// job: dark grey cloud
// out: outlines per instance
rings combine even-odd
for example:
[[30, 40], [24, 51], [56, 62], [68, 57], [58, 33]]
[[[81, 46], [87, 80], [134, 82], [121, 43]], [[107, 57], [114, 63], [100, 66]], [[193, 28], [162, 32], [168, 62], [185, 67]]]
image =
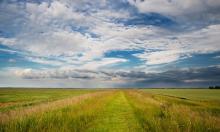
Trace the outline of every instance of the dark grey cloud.
[[[188, 87], [192, 86], [193, 87], [206, 87], [210, 85], [219, 85], [220, 83], [220, 68], [215, 66], [213, 67], [194, 68], [186, 69], [180, 69], [172, 70], [160, 73], [152, 73], [148, 74], [143, 72], [131, 72], [126, 74], [124, 73], [119, 75], [130, 79], [133, 80], [138, 80], [133, 83], [129, 85], [131, 86], [146, 87]], [[123, 85], [126, 86], [126, 85], [127, 84]]]
[[193, 68], [185, 69], [181, 69], [171, 70], [163, 72], [157, 73], [149, 73], [138, 71], [128, 71], [130, 72], [120, 71], [115, 72], [113, 71], [104, 71], [82, 70], [66, 70], [44, 71], [25, 71], [19, 74], [21, 76], [26, 79], [72, 79], [89, 80], [96, 79], [104, 81], [112, 81], [113, 84], [116, 78], [116, 80], [121, 80], [121, 83], [117, 86], [126, 87], [191, 87], [189, 86], [197, 87], [213, 85], [219, 85], [220, 83], [220, 67], [218, 66], [210, 66], [212, 67]]

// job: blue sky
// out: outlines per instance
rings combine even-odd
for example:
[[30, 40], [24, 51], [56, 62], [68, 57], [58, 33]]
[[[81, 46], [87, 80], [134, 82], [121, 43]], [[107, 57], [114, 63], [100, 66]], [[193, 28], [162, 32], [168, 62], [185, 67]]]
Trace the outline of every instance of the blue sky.
[[0, 3], [0, 86], [15, 87], [119, 87], [206, 87], [210, 85], [220, 85], [220, 0], [187, 0], [183, 1], [179, 0], [95, 0], [91, 1], [87, 0], [2, 0]]

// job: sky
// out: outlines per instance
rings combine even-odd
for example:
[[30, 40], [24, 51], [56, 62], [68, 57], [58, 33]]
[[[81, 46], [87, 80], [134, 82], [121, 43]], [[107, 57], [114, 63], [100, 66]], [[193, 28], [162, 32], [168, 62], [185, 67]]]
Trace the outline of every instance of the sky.
[[0, 87], [46, 87], [91, 88], [110, 88], [127, 87], [131, 88], [144, 87], [207, 87], [213, 85], [220, 85], [220, 0], [0, 0]]

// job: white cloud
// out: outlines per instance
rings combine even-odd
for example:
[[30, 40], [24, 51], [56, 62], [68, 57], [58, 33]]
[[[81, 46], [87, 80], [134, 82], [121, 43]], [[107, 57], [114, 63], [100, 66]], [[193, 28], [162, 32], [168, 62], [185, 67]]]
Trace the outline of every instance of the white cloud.
[[180, 59], [180, 53], [179, 55], [178, 51], [175, 51], [169, 50], [167, 51], [163, 51], [153, 52], [141, 54], [138, 54], [134, 55], [141, 59], [145, 61], [146, 61], [147, 64], [150, 65], [162, 64], [166, 63], [170, 63], [176, 61]]
[[5, 52], [7, 52], [13, 54], [13, 53], [17, 53], [17, 51], [8, 49], [1, 49], [0, 47], [0, 51]]
[[[52, 65], [62, 67], [68, 66], [73, 67], [82, 67], [92, 69], [97, 69], [101, 67], [106, 67], [127, 61], [126, 59], [114, 58], [105, 58], [105, 53], [114, 50], [144, 50], [144, 53], [135, 54], [135, 56], [146, 62], [147, 65], [153, 65], [171, 63], [190, 56], [193, 54], [210, 53], [220, 51], [219, 39], [220, 33], [220, 25], [211, 25], [203, 29], [187, 32], [173, 32], [159, 27], [151, 26], [127, 26], [114, 22], [113, 19], [120, 18], [124, 18], [125, 19], [131, 17], [129, 13], [125, 11], [113, 11], [109, 9], [102, 9], [87, 13], [81, 12], [76, 8], [78, 4], [85, 4], [85, 1], [76, 1], [72, 2], [67, 0], [65, 1], [54, 1], [50, 4], [43, 2], [41, 4], [31, 3], [27, 3], [24, 18], [25, 23], [17, 34], [12, 38], [0, 38], [0, 42], [12, 48], [18, 49], [22, 51], [30, 53], [31, 54], [25, 54], [27, 60], [43, 64]], [[142, 12], [158, 12], [166, 15], [177, 16], [181, 14], [188, 14], [198, 12], [200, 13], [204, 11], [204, 6], [209, 6], [208, 10], [212, 7], [218, 7], [219, 2], [213, 0], [209, 0], [204, 3], [200, 1], [181, 1], [149, 0], [144, 2], [136, 1], [128, 1], [135, 6]], [[98, 37], [92, 37], [91, 33], [97, 35]], [[13, 8], [14, 12], [21, 12]], [[55, 60], [51, 60], [50, 57], [55, 57]], [[105, 6], [105, 0], [101, 5]], [[161, 3], [163, 3], [164, 7], [160, 7]], [[20, 14], [24, 14], [23, 10]], [[80, 28], [85, 28], [84, 31]], [[11, 8], [7, 10], [12, 10]]]
[[214, 8], [219, 8], [220, 6], [220, 2], [217, 0], [186, 0], [182, 1], [178, 0], [140, 0], [128, 0], [130, 4], [136, 6], [140, 11], [141, 12], [154, 12], [159, 13], [165, 15], [172, 16], [187, 15], [194, 14], [198, 14], [207, 12], [211, 12], [213, 9]]
[[213, 25], [209, 26], [206, 28], [196, 31], [190, 33], [186, 33], [180, 36], [180, 43], [181, 41], [184, 45], [184, 50], [187, 51], [194, 53], [209, 53], [216, 52], [220, 50], [220, 42], [219, 44], [220, 38], [219, 39], [220, 33], [220, 26], [219, 24], [217, 25]]
[[94, 69], [99, 69], [103, 67], [110, 67], [116, 64], [123, 63], [123, 62], [127, 62], [127, 61], [126, 59], [116, 58], [103, 58], [103, 59], [96, 61], [94, 61], [88, 62], [80, 67], [83, 69], [91, 69], [89, 70]]
[[[0, 29], [8, 34], [0, 36], [0, 43], [9, 48], [0, 48], [0, 52], [15, 53], [26, 60], [40, 64], [44, 68], [38, 69], [31, 66], [28, 68], [18, 68], [17, 64], [15, 67], [8, 70], [0, 71], [0, 81], [2, 85], [10, 84], [12, 78], [16, 83], [12, 86], [22, 86], [22, 84], [41, 86], [83, 87], [94, 87], [111, 86], [121, 83], [132, 83], [138, 81], [144, 81], [153, 79], [157, 80], [159, 73], [166, 71], [161, 64], [170, 64], [187, 58], [197, 54], [202, 54], [220, 52], [220, 25], [214, 20], [220, 20], [219, 12], [220, 2], [216, 0], [187, 0], [183, 1], [177, 0], [135, 0], [129, 0], [130, 4], [135, 6], [142, 13], [155, 12], [171, 18], [175, 21], [184, 23], [189, 23], [194, 30], [176, 31], [170, 30], [160, 27], [145, 25], [133, 25], [128, 26], [118, 22], [119, 19], [130, 20], [136, 16], [127, 10], [114, 10], [106, 6], [107, 0], [101, 0], [89, 1], [87, 0], [55, 0], [50, 3], [42, 2], [41, 3], [27, 2], [25, 8], [18, 8], [13, 3], [6, 5], [0, 14]], [[108, 52], [122, 50], [131, 51], [136, 50], [141, 52], [133, 55], [146, 63], [139, 64], [132, 64], [132, 70], [121, 67], [123, 63], [128, 65], [134, 62], [128, 58], [117, 58], [114, 54], [111, 58], [104, 56]], [[209, 23], [205, 26], [198, 28], [200, 23]], [[154, 79], [149, 72], [155, 72]], [[15, 62], [17, 60], [9, 59], [8, 62]], [[185, 82], [189, 82], [191, 78], [187, 78]], [[54, 68], [47, 68], [48, 64]], [[197, 24], [191, 24], [195, 22], [196, 20]]]
[[10, 46], [15, 44], [16, 40], [15, 38], [6, 38], [0, 37], [0, 43]]
[[33, 62], [45, 65], [59, 66], [63, 66], [64, 64], [64, 62], [60, 60], [51, 60], [46, 58], [38, 57], [35, 56], [35, 57], [26, 56], [25, 59], [31, 62]]
[[[208, 27], [207, 28], [196, 31], [177, 34], [170, 34], [166, 36], [158, 38], [155, 38], [145, 41], [143, 48], [145, 47], [145, 52], [142, 54], [138, 54], [134, 55], [145, 61], [147, 62], [145, 63], [149, 65], [160, 64], [169, 63], [182, 59], [192, 56], [194, 54], [203, 54], [216, 52], [220, 51], [220, 43], [219, 45], [220, 38], [217, 36], [220, 36], [220, 25], [212, 25]], [[174, 35], [176, 39], [171, 39]], [[151, 51], [152, 49], [157, 51]]]
[[13, 63], [17, 62], [16, 61], [15, 59], [9, 59], [8, 62]]
[[22, 46], [26, 46], [26, 48], [25, 50], [35, 53], [47, 56], [53, 55], [54, 56], [58, 56], [63, 54], [67, 55], [71, 55], [74, 54], [75, 51], [81, 52], [86, 49], [85, 48], [84, 45], [88, 45], [89, 43], [89, 39], [87, 39], [87, 37], [77, 32], [72, 32], [64, 31], [60, 30], [62, 31], [52, 32], [48, 32], [48, 33], [37, 36], [34, 38], [30, 38], [26, 36], [24, 37], [26, 38], [22, 38], [18, 39], [21, 40], [17, 42], [17, 45]]
[[217, 59], [220, 59], [220, 56], [216, 56], [213, 58]]
[[50, 24], [55, 20], [58, 22], [66, 22], [69, 20], [71, 20], [75, 22], [83, 22], [83, 20], [85, 17], [82, 13], [78, 12], [76, 12], [73, 8], [69, 7], [66, 3], [63, 3], [58, 1], [54, 1], [50, 4], [44, 2], [38, 5], [39, 4], [31, 3], [27, 3], [26, 8], [26, 10], [29, 14], [29, 20], [34, 23], [39, 24]]

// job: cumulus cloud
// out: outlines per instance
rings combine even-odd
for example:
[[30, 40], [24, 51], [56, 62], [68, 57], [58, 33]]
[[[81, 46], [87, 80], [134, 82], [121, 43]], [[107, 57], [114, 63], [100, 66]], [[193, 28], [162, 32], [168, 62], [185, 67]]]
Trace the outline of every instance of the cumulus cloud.
[[[144, 61], [149, 65], [170, 63], [194, 54], [207, 53], [219, 51], [219, 25], [211, 25], [206, 28], [190, 32], [177, 33], [154, 26], [128, 26], [112, 21], [112, 18], [128, 18], [130, 13], [123, 11], [115, 12], [111, 10], [99, 10], [96, 12], [88, 14], [84, 12], [77, 11], [74, 5], [79, 4], [75, 1], [73, 7], [67, 6], [70, 1], [54, 1], [50, 3], [43, 2], [39, 4], [33, 3], [27, 3], [25, 8], [26, 12], [25, 18], [26, 24], [22, 29], [20, 33], [13, 38], [0, 38], [1, 43], [11, 47], [33, 53], [39, 56], [43, 56], [35, 59], [35, 62], [47, 62], [43, 60], [38, 60], [43, 57], [58, 56], [71, 56], [72, 60], [66, 60], [71, 57], [59, 58], [67, 61], [76, 60], [82, 63], [86, 63], [93, 60], [102, 58], [106, 52], [117, 50], [144, 50], [145, 52], [134, 55]], [[137, 1], [136, 2], [128, 1], [132, 4], [146, 5], [145, 11], [150, 13], [151, 9], [146, 7], [153, 5], [158, 6], [157, 2], [161, 2], [165, 4], [164, 9], [158, 8], [152, 6], [153, 12], [162, 11], [158, 13], [168, 13], [181, 11], [182, 10], [174, 11], [179, 6], [185, 6], [184, 11], [190, 8], [191, 9], [194, 5], [203, 6], [203, 5], [200, 1], [190, 2], [164, 1], [157, 0], [159, 1], [143, 1], [145, 2]], [[210, 1], [205, 4], [211, 6], [218, 6], [218, 3], [212, 4], [215, 1]], [[62, 63], [59, 61], [53, 64]], [[97, 37], [92, 36], [94, 33]], [[12, 10], [11, 7], [7, 10]], [[109, 14], [107, 16], [103, 14]]]
[[[56, 69], [41, 71], [30, 66], [28, 69], [18, 70], [15, 75], [28, 79], [56, 78], [61, 79], [69, 78], [76, 79], [97, 79], [101, 80], [102, 77], [107, 80], [125, 81], [133, 76], [135, 82], [150, 80], [150, 76], [155, 79], [160, 74], [150, 74], [146, 73], [146, 69], [150, 67], [159, 67], [164, 64], [171, 64], [175, 62], [189, 58], [197, 54], [203, 54], [216, 53], [220, 51], [220, 23], [219, 9], [220, 3], [216, 0], [196, 0], [192, 1], [188, 0], [184, 1], [172, 0], [132, 0], [115, 2], [103, 0], [99, 1], [77, 0], [54, 0], [49, 2], [45, 1], [36, 2], [32, 1], [27, 1], [22, 7], [15, 2], [4, 3], [4, 6], [0, 6], [0, 45], [5, 47], [0, 47], [0, 51], [17, 53], [23, 57], [26, 61], [36, 63], [47, 69], [49, 65]], [[110, 53], [113, 51], [117, 52], [122, 51], [141, 51], [137, 53], [132, 53], [128, 56], [120, 56], [106, 57], [106, 53]], [[128, 3], [118, 10], [113, 9], [113, 4], [119, 4], [118, 7], [122, 7], [121, 3]], [[138, 17], [138, 21], [130, 25], [126, 23]], [[193, 82], [199, 82], [206, 79], [195, 77]], [[138, 71], [134, 71], [124, 68], [130, 66]], [[166, 26], [166, 21], [172, 21], [171, 26]], [[133, 59], [142, 62], [137, 64]], [[165, 26], [158, 25], [158, 23], [164, 23]], [[139, 24], [150, 21], [153, 23]], [[143, 17], [148, 14], [151, 17]], [[164, 76], [169, 73], [163, 72]], [[188, 79], [181, 79], [190, 82]], [[161, 14], [154, 17], [155, 14]], [[162, 17], [167, 19], [163, 21]], [[107, 70], [114, 71], [116, 72], [110, 72]]]
[[189, 19], [193, 20], [193, 19], [197, 20], [201, 19], [203, 20], [208, 19], [208, 21], [220, 20], [219, 12], [220, 2], [217, 0], [186, 0], [182, 1], [178, 0], [128, 0], [130, 4], [136, 7], [139, 11], [144, 13], [148, 12], [152, 12], [162, 14], [166, 16], [177, 17], [177, 18], [180, 17]]
[[220, 40], [218, 36], [220, 35], [220, 25], [211, 25], [204, 29], [203, 29], [188, 33], [174, 34], [165, 35], [165, 37], [155, 38], [146, 41], [145, 46], [147, 47], [146, 49], [153, 49], [156, 51], [150, 51], [150, 52], [147, 50], [143, 53], [134, 55], [142, 59], [147, 62], [146, 63], [150, 65], [168, 63], [183, 59], [190, 57], [195, 54], [201, 54], [217, 52], [220, 50], [220, 44], [218, 43]]

